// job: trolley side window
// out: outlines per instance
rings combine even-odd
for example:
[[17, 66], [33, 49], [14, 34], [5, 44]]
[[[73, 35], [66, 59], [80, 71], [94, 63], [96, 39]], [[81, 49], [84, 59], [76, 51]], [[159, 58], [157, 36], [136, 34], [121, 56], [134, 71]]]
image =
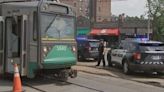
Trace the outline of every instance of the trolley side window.
[[9, 57], [19, 57], [20, 55], [20, 40], [21, 26], [22, 26], [21, 23], [21, 17], [13, 18], [14, 17], [9, 17], [7, 18], [6, 19], [6, 25], [7, 39], [7, 46], [8, 52], [7, 52]]
[[3, 22], [0, 22], [0, 51], [3, 50]]
[[33, 14], [33, 40], [36, 41], [37, 39], [37, 13], [35, 11]]
[[0, 65], [2, 65], [3, 57], [3, 22], [0, 22]]

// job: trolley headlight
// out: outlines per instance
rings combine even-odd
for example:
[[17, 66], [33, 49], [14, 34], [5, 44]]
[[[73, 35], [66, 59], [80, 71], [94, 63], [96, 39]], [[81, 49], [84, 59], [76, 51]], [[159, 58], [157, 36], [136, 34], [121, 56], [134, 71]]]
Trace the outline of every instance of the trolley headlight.
[[47, 47], [43, 47], [44, 54], [45, 53], [47, 53]]
[[43, 57], [45, 58], [47, 54], [48, 50], [46, 46], [45, 46], [41, 49], [43, 49]]
[[76, 47], [74, 46], [72, 46], [72, 51], [75, 52], [76, 52]]

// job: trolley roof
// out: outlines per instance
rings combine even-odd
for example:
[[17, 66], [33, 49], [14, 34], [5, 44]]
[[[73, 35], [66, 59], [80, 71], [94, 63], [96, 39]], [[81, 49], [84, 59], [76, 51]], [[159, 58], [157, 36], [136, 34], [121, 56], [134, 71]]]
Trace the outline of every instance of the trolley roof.
[[[21, 14], [25, 14], [30, 12], [37, 11], [37, 8], [39, 4], [39, 1], [24, 2], [18, 1], [20, 2], [14, 2], [0, 3], [0, 16], [7, 16], [14, 15], [14, 14], [16, 15], [19, 14], [17, 15]], [[58, 5], [63, 6], [70, 8], [73, 8], [68, 5], [56, 2], [49, 1], [45, 1], [41, 4], [43, 5], [48, 4]], [[71, 9], [67, 10], [70, 11], [70, 10]]]
[[0, 3], [9, 2], [15, 2], [24, 1], [28, 1], [26, 0], [0, 0]]

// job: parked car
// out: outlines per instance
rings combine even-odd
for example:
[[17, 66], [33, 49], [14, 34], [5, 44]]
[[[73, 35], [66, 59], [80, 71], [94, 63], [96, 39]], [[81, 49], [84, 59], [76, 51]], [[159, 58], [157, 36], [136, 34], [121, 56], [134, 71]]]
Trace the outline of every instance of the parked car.
[[124, 73], [127, 74], [131, 74], [129, 73], [137, 71], [152, 72], [156, 72], [160, 73], [164, 71], [164, 44], [163, 42], [153, 41], [141, 41], [127, 40], [129, 41], [124, 40], [126, 41], [121, 41], [121, 42], [118, 48], [116, 49], [112, 49], [110, 55], [108, 57], [109, 65], [112, 66], [113, 64], [113, 63], [121, 65]]
[[90, 58], [97, 59], [98, 57], [98, 52], [99, 40], [93, 39], [86, 39], [82, 40], [78, 40], [77, 42], [78, 46], [77, 44], [78, 50], [78, 59], [80, 60], [84, 60], [88, 58]]

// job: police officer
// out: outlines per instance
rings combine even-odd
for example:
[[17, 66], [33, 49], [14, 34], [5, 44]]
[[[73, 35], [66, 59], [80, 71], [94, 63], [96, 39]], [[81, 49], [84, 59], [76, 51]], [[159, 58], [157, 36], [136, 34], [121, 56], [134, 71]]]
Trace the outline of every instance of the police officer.
[[99, 53], [99, 57], [98, 62], [96, 66], [99, 66], [101, 62], [102, 61], [103, 61], [103, 65], [105, 68], [105, 62], [104, 57], [103, 53], [104, 55], [104, 44], [103, 40], [101, 40], [98, 48]]

